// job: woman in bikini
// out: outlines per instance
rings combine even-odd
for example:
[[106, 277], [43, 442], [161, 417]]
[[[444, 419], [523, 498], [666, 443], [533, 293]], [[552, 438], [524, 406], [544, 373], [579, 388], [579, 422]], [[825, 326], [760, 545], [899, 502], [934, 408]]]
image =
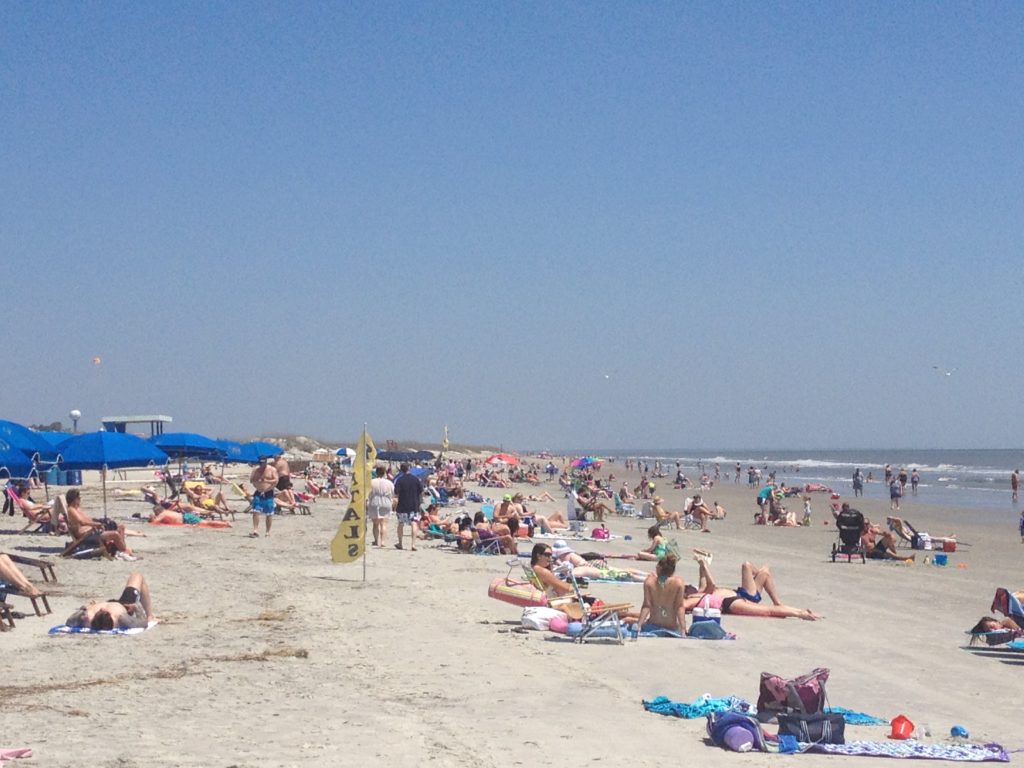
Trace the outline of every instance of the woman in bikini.
[[639, 617], [638, 624], [641, 629], [648, 624], [663, 628], [677, 631], [686, 636], [685, 616], [686, 612], [684, 595], [686, 586], [681, 578], [675, 575], [677, 560], [675, 555], [668, 553], [658, 561], [656, 572], [648, 575], [644, 583], [644, 600]]
[[[823, 618], [808, 609], [800, 609], [782, 604], [778, 599], [773, 578], [767, 566], [756, 568], [745, 562], [741, 568], [741, 586], [734, 590], [717, 586], [708, 568], [709, 553], [699, 550], [695, 555], [700, 571], [700, 587], [687, 586], [685, 604], [688, 612], [704, 600], [706, 607], [719, 609], [723, 615], [730, 615], [787, 618], [793, 617], [811, 621]], [[769, 595], [773, 605], [766, 605], [761, 602], [761, 588]]]
[[637, 559], [645, 561], [661, 561], [668, 553], [668, 543], [661, 533], [659, 524], [655, 524], [648, 529], [647, 534], [651, 542], [650, 546], [637, 554]]

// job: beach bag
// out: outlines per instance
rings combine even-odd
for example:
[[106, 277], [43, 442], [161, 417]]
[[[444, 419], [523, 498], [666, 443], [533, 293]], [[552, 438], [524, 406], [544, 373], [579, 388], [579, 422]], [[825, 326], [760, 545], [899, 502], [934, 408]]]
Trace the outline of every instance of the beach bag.
[[557, 620], [568, 621], [568, 615], [562, 611], [547, 607], [526, 607], [522, 613], [521, 622], [524, 628], [533, 630], [548, 631], [552, 620]]
[[841, 714], [825, 713], [808, 714], [794, 713], [779, 713], [777, 717], [780, 736], [787, 735], [795, 737], [799, 742], [810, 743], [816, 742], [830, 744], [845, 744], [844, 734], [845, 724], [844, 718]]
[[817, 714], [823, 711], [826, 701], [825, 685], [829, 675], [828, 668], [817, 668], [811, 672], [791, 680], [766, 672], [761, 673], [757, 713], [758, 719], [762, 722], [767, 722], [784, 713]]
[[602, 525], [600, 528], [596, 528], [591, 531], [591, 537], [596, 540], [609, 540], [611, 536], [609, 530]]

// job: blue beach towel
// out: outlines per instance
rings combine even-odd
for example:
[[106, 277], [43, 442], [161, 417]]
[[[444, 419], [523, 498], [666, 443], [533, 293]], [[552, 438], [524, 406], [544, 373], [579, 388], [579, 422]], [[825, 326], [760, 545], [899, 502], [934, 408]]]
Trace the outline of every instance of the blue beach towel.
[[852, 725], [883, 725], [887, 726], [891, 723], [889, 720], [854, 711], [840, 707], [827, 707], [824, 712], [842, 715], [846, 723]]
[[753, 710], [750, 703], [741, 698], [733, 696], [721, 698], [713, 698], [708, 694], [704, 694], [691, 703], [675, 702], [662, 695], [654, 699], [641, 701], [646, 711], [658, 714], [689, 719], [704, 717], [711, 713], [734, 712], [746, 713]]
[[69, 634], [115, 635], [129, 635], [140, 634], [153, 627], [160, 622], [158, 620], [150, 620], [146, 628], [140, 627], [127, 629], [97, 630], [85, 627], [71, 627], [65, 624], [59, 625], [52, 628], [48, 631], [48, 635]]

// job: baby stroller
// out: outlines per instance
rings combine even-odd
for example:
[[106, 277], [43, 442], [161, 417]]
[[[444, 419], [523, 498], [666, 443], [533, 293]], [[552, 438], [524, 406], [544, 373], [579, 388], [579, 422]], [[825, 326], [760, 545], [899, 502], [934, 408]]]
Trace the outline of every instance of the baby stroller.
[[832, 562], [836, 562], [837, 557], [846, 556], [848, 563], [852, 561], [853, 557], [860, 556], [862, 563], [866, 563], [866, 553], [861, 539], [864, 525], [864, 515], [858, 510], [849, 508], [839, 512], [836, 519], [839, 541], [833, 543], [831, 552]]

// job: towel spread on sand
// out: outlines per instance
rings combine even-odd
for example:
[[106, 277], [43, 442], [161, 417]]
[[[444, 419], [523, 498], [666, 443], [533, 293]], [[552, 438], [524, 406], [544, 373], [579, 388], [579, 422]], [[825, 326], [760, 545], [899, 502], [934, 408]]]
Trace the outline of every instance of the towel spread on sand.
[[158, 620], [150, 620], [145, 628], [141, 627], [126, 629], [117, 628], [110, 630], [95, 630], [91, 628], [83, 627], [70, 627], [65, 624], [59, 625], [52, 628], [48, 631], [48, 635], [65, 634], [88, 634], [111, 635], [127, 635], [140, 634], [153, 627], [160, 622]]
[[661, 695], [652, 700], [643, 700], [642, 704], [647, 711], [663, 715], [690, 719], [704, 717], [710, 713], [717, 713], [731, 711], [745, 713], [752, 710], [750, 703], [743, 699], [733, 696], [721, 698], [713, 698], [708, 694], [704, 694], [691, 703], [675, 702]]
[[926, 743], [915, 740], [897, 741], [893, 740], [884, 742], [862, 741], [850, 741], [844, 744], [798, 743], [798, 752], [861, 756], [977, 762], [990, 761], [1009, 762], [1009, 756], [1003, 747], [997, 744], [949, 743]]
[[846, 723], [852, 725], [890, 725], [889, 720], [854, 711], [840, 707], [827, 707], [824, 712], [842, 715]]
[[31, 748], [0, 748], [0, 766], [6, 761], [21, 758], [31, 758], [33, 755]]

